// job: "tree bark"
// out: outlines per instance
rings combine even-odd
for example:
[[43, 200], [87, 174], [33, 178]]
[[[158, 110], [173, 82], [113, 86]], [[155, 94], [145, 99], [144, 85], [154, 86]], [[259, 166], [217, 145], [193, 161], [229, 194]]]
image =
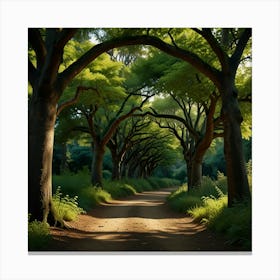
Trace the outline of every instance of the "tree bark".
[[243, 119], [240, 111], [237, 99], [237, 90], [235, 86], [233, 77], [225, 77], [223, 86], [222, 91], [222, 112], [224, 127], [224, 150], [226, 163], [226, 167], [228, 183], [228, 206], [231, 207], [235, 201], [239, 201], [250, 197], [249, 185], [247, 176], [244, 156], [242, 144], [242, 138], [240, 125]]
[[53, 147], [54, 135], [54, 128], [56, 117], [56, 100], [52, 100], [51, 98], [44, 98], [40, 97], [38, 98], [33, 98], [32, 103], [30, 107], [28, 119], [28, 131], [29, 135], [28, 140], [28, 159], [29, 157], [28, 166], [28, 211], [31, 215], [31, 219], [41, 221], [47, 222], [49, 212], [52, 208], [52, 176], [51, 178], [52, 170]]
[[112, 180], [120, 180], [121, 178], [121, 161], [118, 155], [114, 155], [112, 154], [113, 169], [112, 170]]
[[103, 166], [103, 160], [105, 152], [105, 147], [96, 141], [94, 142], [93, 153], [93, 157], [91, 173], [91, 182], [93, 186], [102, 187], [103, 187], [103, 182], [102, 184], [103, 178], [102, 174]]
[[191, 171], [191, 178], [189, 186], [190, 190], [191, 189], [202, 186], [201, 185], [202, 179], [202, 160], [198, 159], [194, 159], [192, 162]]

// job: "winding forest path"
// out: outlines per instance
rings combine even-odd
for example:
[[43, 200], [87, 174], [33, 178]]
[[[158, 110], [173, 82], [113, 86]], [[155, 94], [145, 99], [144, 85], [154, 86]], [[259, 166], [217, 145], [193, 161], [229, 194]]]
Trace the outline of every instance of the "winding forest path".
[[173, 212], [166, 203], [166, 197], [175, 188], [168, 188], [159, 190], [140, 193], [123, 199], [117, 200], [101, 205], [84, 215], [80, 215], [77, 221], [67, 223], [69, 229], [50, 228], [54, 239], [50, 245], [49, 251], [237, 251], [238, 249], [227, 244], [222, 236], [212, 233], [203, 226], [194, 222], [193, 219], [183, 214]]

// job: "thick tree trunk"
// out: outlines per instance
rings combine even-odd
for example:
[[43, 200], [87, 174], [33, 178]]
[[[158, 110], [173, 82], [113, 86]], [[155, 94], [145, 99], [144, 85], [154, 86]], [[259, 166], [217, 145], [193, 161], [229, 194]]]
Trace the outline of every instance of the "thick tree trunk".
[[103, 187], [102, 181], [103, 179], [102, 173], [103, 167], [103, 160], [105, 152], [105, 147], [101, 145], [96, 141], [95, 140], [93, 152], [93, 157], [91, 173], [91, 182], [93, 186]]
[[29, 112], [28, 135], [28, 211], [31, 215], [32, 220], [36, 219], [39, 221], [47, 222], [47, 219], [52, 206], [52, 176], [51, 178], [52, 170], [53, 147], [54, 135], [54, 128], [56, 117], [56, 102], [46, 98], [38, 98], [34, 100], [31, 101]]
[[202, 160], [198, 159], [194, 159], [192, 162], [191, 171], [191, 178], [189, 187], [190, 189], [194, 188], [199, 187], [201, 186], [202, 178]]
[[243, 119], [242, 118], [237, 99], [237, 90], [235, 87], [233, 79], [225, 79], [224, 86], [222, 90], [222, 111], [224, 126], [224, 149], [225, 155], [227, 176], [228, 188], [228, 206], [231, 207], [235, 201], [239, 201], [246, 198], [250, 198], [250, 194], [247, 175], [246, 170], [244, 154], [243, 155], [242, 138], [241, 130], [240, 126]]

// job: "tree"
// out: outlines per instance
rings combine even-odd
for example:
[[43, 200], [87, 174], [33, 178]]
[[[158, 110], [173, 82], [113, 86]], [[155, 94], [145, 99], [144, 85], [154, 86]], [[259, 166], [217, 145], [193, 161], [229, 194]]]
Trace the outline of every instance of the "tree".
[[149, 127], [150, 122], [146, 121], [141, 118], [130, 118], [125, 121], [121, 123], [121, 124], [116, 130], [114, 134], [109, 141], [107, 145], [110, 150], [112, 158], [113, 165], [112, 176], [112, 180], [117, 180], [121, 179], [121, 171], [124, 158], [126, 154], [132, 146], [136, 145], [137, 141], [139, 141], [139, 137], [145, 135], [147, 136], [148, 132], [145, 132], [145, 128]]
[[250, 195], [241, 143], [241, 136], [240, 125], [242, 120], [237, 99], [237, 92], [235, 84], [235, 77], [242, 55], [251, 36], [251, 29], [231, 29], [233, 41], [229, 43], [227, 49], [219, 40], [218, 31], [209, 29], [194, 29], [194, 31], [207, 41], [209, 48], [215, 53], [220, 65], [216, 67], [205, 61], [196, 54], [177, 43], [168, 31], [169, 43], [158, 37], [150, 35], [148, 29], [145, 35], [141, 34], [133, 35], [134, 29], [121, 36], [116, 37], [94, 46], [88, 50], [64, 70], [60, 71], [60, 67], [63, 62], [63, 54], [65, 45], [77, 34], [77, 29], [69, 29], [57, 28], [43, 29], [29, 28], [28, 33], [29, 46], [35, 51], [36, 63], [32, 63], [32, 58], [28, 62], [28, 78], [33, 90], [30, 100], [28, 119], [28, 156], [29, 160], [28, 173], [28, 194], [29, 203], [28, 210], [32, 215], [32, 219], [36, 219], [46, 221], [50, 210], [52, 208], [51, 197], [52, 193], [51, 182], [54, 129], [57, 111], [57, 105], [65, 89], [69, 84], [84, 68], [101, 54], [111, 49], [129, 45], [139, 45], [144, 44], [153, 46], [171, 55], [181, 59], [189, 63], [198, 70], [212, 80], [221, 93], [222, 99], [222, 110], [225, 133], [225, 151], [227, 167], [229, 191], [229, 204], [231, 205], [234, 199], [241, 199]]
[[172, 144], [174, 145], [174, 138], [154, 125], [152, 122], [148, 122], [149, 126], [145, 127], [144, 130], [146, 132], [139, 135], [133, 140], [133, 144], [127, 151], [124, 156], [122, 164], [122, 170], [123, 176], [128, 177], [144, 178], [151, 176], [154, 170], [159, 166], [164, 166], [167, 164], [171, 164], [175, 161], [174, 152], [174, 148]]
[[[155, 121], [158, 123], [159, 127], [168, 129], [179, 141], [181, 145], [185, 161], [187, 166], [188, 182], [189, 189], [200, 186], [202, 178], [202, 166], [203, 158], [211, 143], [214, 138], [223, 136], [222, 132], [215, 130], [220, 121], [220, 118], [215, 118], [215, 114], [216, 104], [219, 98], [215, 93], [212, 93], [209, 104], [195, 102], [189, 98], [181, 99], [171, 94], [170, 95], [175, 103], [178, 107], [173, 114], [169, 113], [159, 113], [152, 108], [152, 112], [145, 113], [157, 118], [163, 119], [166, 121]], [[170, 100], [167, 105], [170, 107]]]

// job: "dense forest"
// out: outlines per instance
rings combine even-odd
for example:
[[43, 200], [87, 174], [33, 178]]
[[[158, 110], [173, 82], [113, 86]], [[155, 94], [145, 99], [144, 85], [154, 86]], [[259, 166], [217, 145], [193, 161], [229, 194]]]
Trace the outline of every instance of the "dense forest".
[[[251, 135], [252, 67], [251, 28], [89, 28], [85, 29], [55, 28], [28, 28], [28, 206], [29, 222], [38, 221], [53, 225], [59, 220], [63, 226], [64, 217], [58, 218], [57, 200], [62, 200], [61, 186], [64, 194], [81, 197], [79, 203], [84, 209], [89, 207], [89, 193], [106, 191], [117, 198], [117, 188], [125, 188], [133, 182], [146, 180], [154, 189], [172, 185], [182, 186], [167, 198], [172, 208], [186, 212], [190, 207], [178, 205], [178, 201], [189, 199], [196, 193], [202, 203], [201, 197], [213, 199], [213, 192], [217, 191], [216, 201], [222, 196], [226, 209], [235, 209], [237, 215], [247, 207], [245, 226], [247, 237], [245, 246], [249, 247], [251, 215], [250, 204], [252, 188], [251, 181]], [[84, 212], [77, 205], [77, 199], [66, 196], [63, 201], [77, 206], [77, 213]], [[92, 188], [86, 192], [78, 189], [83, 186]], [[214, 189], [204, 193], [205, 185]], [[232, 212], [225, 212], [224, 221]], [[197, 205], [196, 201], [191, 206]]]

